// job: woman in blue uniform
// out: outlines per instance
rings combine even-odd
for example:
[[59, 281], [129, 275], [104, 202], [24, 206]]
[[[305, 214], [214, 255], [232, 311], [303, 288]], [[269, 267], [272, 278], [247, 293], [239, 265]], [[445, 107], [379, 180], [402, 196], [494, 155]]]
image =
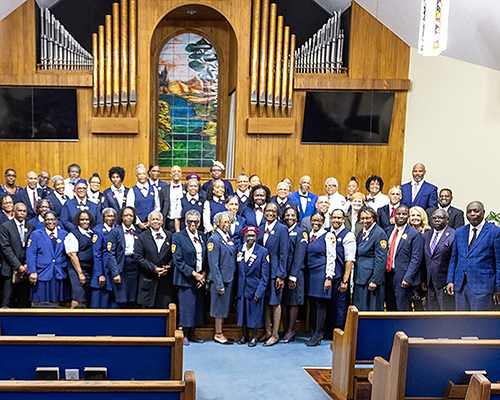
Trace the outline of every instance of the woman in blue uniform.
[[214, 222], [214, 216], [218, 213], [226, 211], [225, 205], [227, 197], [227, 190], [222, 180], [215, 180], [212, 185], [208, 188], [206, 199], [203, 206], [203, 221], [205, 230], [207, 234], [211, 234], [217, 226]]
[[[195, 210], [202, 214], [203, 210], [203, 200], [200, 194], [200, 183], [196, 178], [192, 178], [187, 180], [186, 187], [187, 192], [181, 200], [181, 215], [180, 226], [181, 230], [186, 227], [185, 222], [187, 212], [191, 210]], [[198, 229], [203, 230], [203, 221], [201, 221]]]
[[29, 279], [31, 285], [31, 300], [34, 304], [45, 302], [58, 303], [68, 298], [67, 272], [67, 258], [64, 249], [64, 240], [67, 234], [65, 230], [61, 229], [57, 229], [57, 217], [54, 211], [50, 210], [46, 212], [44, 219], [44, 228], [34, 231], [28, 241], [26, 254]]
[[60, 175], [55, 175], [52, 179], [53, 186], [54, 188], [53, 192], [47, 195], [46, 199], [52, 203], [53, 209], [56, 213], [59, 218], [61, 214], [64, 205], [67, 200], [67, 197], [64, 192], [65, 188], [64, 178]]
[[113, 292], [119, 308], [134, 308], [137, 294], [139, 272], [138, 271], [138, 265], [134, 258], [134, 246], [139, 233], [133, 223], [136, 219], [136, 215], [135, 210], [131, 207], [124, 207], [120, 212], [117, 226], [109, 233], [107, 244], [108, 258], [107, 268], [109, 269], [112, 279]]
[[73, 222], [76, 228], [66, 236], [64, 243], [66, 252], [69, 258], [71, 264], [68, 268], [68, 273], [72, 291], [72, 297], [71, 308], [75, 308], [81, 305], [89, 305], [90, 301], [90, 281], [93, 274], [93, 264], [94, 264], [92, 239], [94, 234], [90, 227], [94, 222], [93, 216], [87, 211], [79, 211], [75, 216]]
[[209, 277], [211, 284], [211, 300], [210, 313], [211, 317], [215, 318], [215, 332], [214, 341], [221, 344], [233, 344], [233, 341], [225, 336], [223, 332], [223, 322], [229, 315], [236, 269], [236, 248], [228, 233], [233, 218], [231, 213], [225, 211], [214, 215], [214, 223], [217, 227], [213, 234], [208, 241], [207, 247], [208, 251]]
[[129, 189], [125, 187], [122, 183], [125, 177], [125, 171], [122, 167], [114, 166], [108, 172], [109, 179], [112, 183], [111, 187], [105, 189], [103, 194], [106, 198], [107, 207], [113, 208], [117, 214], [125, 205]]
[[268, 250], [270, 257], [270, 275], [265, 298], [265, 329], [264, 346], [272, 346], [279, 342], [279, 338], [278, 333], [281, 320], [281, 307], [282, 293], [287, 272], [287, 266], [289, 246], [288, 228], [278, 221], [278, 205], [275, 203], [268, 203], [264, 211], [265, 222], [261, 227], [257, 242]]
[[[243, 327], [243, 335], [237, 344], [244, 344], [248, 342], [248, 347], [255, 347], [257, 343], [257, 329], [263, 327], [264, 302], [264, 298], [269, 278], [269, 257], [267, 249], [257, 244], [256, 241], [259, 231], [257, 227], [247, 226], [242, 231], [245, 242], [239, 249], [237, 256], [238, 275], [237, 306], [237, 324]], [[252, 329], [251, 337], [249, 341], [248, 328]]]
[[304, 275], [305, 263], [305, 259], [308, 242], [308, 233], [298, 225], [298, 209], [295, 207], [287, 207], [282, 215], [282, 219], [288, 228], [289, 242], [289, 248], [287, 264], [287, 280], [285, 284], [283, 295], [282, 319], [285, 330], [285, 336], [279, 341], [283, 343], [288, 343], [294, 340], [295, 336], [295, 332], [294, 328], [299, 312], [299, 306], [304, 305], [305, 289], [305, 279]]
[[308, 243], [306, 260], [308, 280], [309, 284], [308, 289], [308, 294], [314, 306], [316, 317], [315, 330], [311, 338], [306, 344], [308, 346], [316, 346], [320, 344], [323, 337], [323, 329], [326, 318], [327, 308], [328, 302], [331, 297], [331, 285], [335, 270], [336, 248], [336, 240], [334, 234], [324, 229], [325, 216], [321, 211], [315, 211], [310, 218], [312, 229]]
[[172, 240], [172, 254], [175, 267], [174, 274], [174, 283], [178, 288], [179, 310], [180, 317], [179, 324], [185, 333], [184, 340], [184, 344], [187, 345], [191, 342], [199, 343], [203, 341], [195, 336], [195, 326], [203, 324], [205, 315], [205, 283], [208, 270], [207, 257], [207, 243], [205, 235], [198, 230], [201, 222], [201, 215], [199, 211], [195, 210], [189, 210], [185, 216], [185, 222], [186, 228], [174, 234]]
[[261, 185], [253, 186], [250, 192], [249, 198], [247, 202], [247, 206], [243, 212], [242, 216], [245, 218], [247, 226], [248, 225], [261, 227], [265, 222], [264, 214], [264, 210], [266, 206], [270, 201], [271, 196], [269, 188], [265, 186]]
[[[40, 229], [44, 227], [44, 217], [45, 213], [49, 210], [51, 210], [56, 211], [53, 209], [53, 205], [49, 199], [43, 199], [38, 202], [36, 209], [36, 212], [37, 216], [29, 221], [34, 227], [35, 225], [35, 229]], [[63, 227], [59, 219], [57, 225], [59, 229], [62, 229]]]
[[370, 207], [366, 206], [360, 210], [360, 219], [363, 229], [358, 235], [357, 240], [357, 246], [356, 261], [354, 271], [354, 287], [353, 304], [361, 311], [383, 311], [384, 306], [385, 286], [385, 270], [387, 259], [388, 238], [383, 229], [376, 224], [378, 216], [375, 210]]
[[233, 215], [233, 221], [230, 228], [229, 235], [233, 239], [234, 243], [237, 247], [241, 246], [243, 241], [242, 230], [246, 224], [245, 218], [237, 214], [240, 206], [239, 199], [236, 195], [233, 195], [228, 198], [226, 205], [226, 209]]
[[60, 220], [65, 230], [69, 232], [76, 228], [73, 224], [73, 220], [78, 211], [89, 211], [92, 215], [97, 223], [101, 223], [101, 213], [98, 205], [90, 201], [87, 197], [87, 182], [83, 179], [79, 179], [75, 186], [75, 194], [74, 198], [67, 200], [62, 208]]
[[94, 173], [89, 179], [88, 183], [89, 183], [87, 194], [87, 198], [98, 206], [99, 215], [102, 215], [102, 210], [108, 206], [106, 198], [103, 193], [100, 192], [101, 184], [101, 179], [98, 173]]
[[8, 195], [1, 195], [0, 198], [0, 225], [14, 218], [14, 201], [12, 196], [7, 194]]
[[95, 226], [92, 240], [93, 244], [93, 250], [94, 264], [93, 273], [90, 285], [91, 287], [91, 298], [90, 302], [91, 308], [99, 308], [104, 309], [117, 307], [113, 294], [112, 279], [110, 271], [106, 266], [108, 262], [108, 258], [109, 254], [106, 248], [109, 234], [115, 226], [116, 216], [116, 212], [113, 208], [109, 207], [104, 209], [102, 213], [103, 223]]

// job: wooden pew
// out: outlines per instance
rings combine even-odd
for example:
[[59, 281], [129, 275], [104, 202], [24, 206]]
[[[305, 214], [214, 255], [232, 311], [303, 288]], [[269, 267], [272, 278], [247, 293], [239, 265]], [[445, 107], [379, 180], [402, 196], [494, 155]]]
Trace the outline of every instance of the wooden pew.
[[335, 328], [331, 346], [332, 354], [332, 364], [331, 389], [336, 397], [342, 400], [353, 399], [356, 380], [362, 378], [366, 378], [373, 367], [373, 361], [376, 355], [389, 359], [394, 336], [397, 331], [403, 331], [408, 335], [414, 337], [437, 338], [457, 338], [473, 336], [483, 339], [500, 339], [500, 313], [496, 312], [359, 312], [355, 306], [350, 306], [348, 312], [344, 331]]
[[496, 381], [500, 379], [500, 340], [437, 339], [410, 338], [403, 332], [397, 332], [394, 338], [394, 342], [389, 361], [381, 357], [375, 358], [372, 382], [372, 400], [392, 400], [443, 399], [446, 383], [450, 380], [454, 382], [460, 382], [466, 370], [486, 370], [490, 380]]
[[173, 337], [176, 327], [176, 304], [170, 304], [168, 310], [128, 310], [74, 309], [0, 309], [0, 335], [23, 335], [54, 334], [62, 336], [89, 336], [104, 335], [132, 337], [136, 336], [155, 337]]
[[492, 384], [483, 374], [474, 374], [471, 378], [469, 384], [456, 384], [452, 381], [448, 382], [443, 400], [479, 400], [500, 399], [500, 384], [496, 383]]
[[107, 367], [107, 376], [109, 380], [181, 380], [183, 368], [183, 331], [177, 330], [174, 337], [153, 338], [149, 337], [66, 337], [58, 336], [54, 337], [28, 336], [0, 336], [0, 380], [34, 380], [36, 367], [59, 367], [62, 377], [65, 369], [79, 369], [82, 377], [84, 367]]
[[18, 400], [80, 400], [84, 399], [97, 400], [196, 400], [196, 387], [195, 376], [192, 371], [185, 371], [184, 380], [162, 381], [0, 381], [0, 400], [5, 400], [14, 398]]

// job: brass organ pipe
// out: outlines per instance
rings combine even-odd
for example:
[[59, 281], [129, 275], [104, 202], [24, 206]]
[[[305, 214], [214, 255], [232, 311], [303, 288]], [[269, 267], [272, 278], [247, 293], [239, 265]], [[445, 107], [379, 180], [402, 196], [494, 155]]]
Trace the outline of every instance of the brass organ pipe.
[[128, 102], [128, 7], [127, 0], [121, 0], [120, 7], [120, 11], [121, 17], [120, 21], [121, 31], [121, 85], [121, 93], [120, 97], [121, 105], [121, 113], [124, 117], [126, 115]]
[[290, 41], [290, 59], [289, 74], [288, 85], [287, 108], [291, 108], [293, 104], [293, 84], [295, 68], [295, 61], [296, 39], [296, 35], [292, 33]]
[[269, 36], [268, 65], [267, 74], [267, 106], [269, 107], [273, 105], [274, 98], [273, 97], [274, 83], [274, 79], [275, 73], [274, 68], [276, 44], [276, 28], [277, 6], [276, 2], [270, 5]]
[[99, 57], [98, 50], [98, 34], [93, 32], [92, 37], [93, 61], [93, 113], [95, 117], [98, 111], [99, 101], [99, 92], [98, 61]]
[[104, 44], [105, 40], [104, 35], [104, 26], [100, 25], [98, 28], [99, 60], [98, 65], [99, 63], [99, 110], [101, 117], [104, 113], [105, 100], [105, 66], [104, 62], [105, 56]]
[[290, 34], [290, 27], [286, 26], [284, 30], [283, 51], [283, 67], [282, 78], [281, 101], [281, 106], [286, 107], [287, 100], [288, 78], [288, 62]]
[[137, 9], [136, 0], [130, 0], [129, 7], [130, 18], [129, 35], [129, 100], [132, 118], [135, 116], [137, 102], [136, 91], [137, 65], [137, 54], [136, 50], [137, 44]]
[[263, 0], [262, 3], [261, 35], [260, 58], [259, 85], [259, 105], [266, 105], [266, 78], [267, 56], [268, 34], [269, 0]]
[[276, 52], [276, 64], [275, 62], [276, 68], [275, 78], [274, 99], [274, 106], [279, 108], [280, 103], [281, 75], [282, 69], [281, 65], [282, 61], [283, 35], [283, 30], [284, 20], [283, 16], [278, 16], [277, 23], [277, 34], [276, 39], [277, 43]]
[[105, 36], [106, 58], [105, 62], [106, 78], [106, 112], [109, 117], [111, 115], [112, 107], [112, 73], [113, 69], [112, 62], [112, 19], [111, 15], [105, 15]]
[[119, 7], [119, 3], [113, 3], [112, 7], [113, 25], [113, 95], [112, 99], [113, 107], [113, 112], [115, 116], [118, 116], [120, 101], [119, 99], [120, 85], [120, 22], [119, 18], [120, 12]]
[[260, 13], [261, 0], [253, 0], [253, 10], [252, 33], [251, 62], [251, 96], [250, 100], [251, 104], [256, 105], [258, 101], [257, 91], [258, 89], [259, 56], [259, 40], [260, 18], [261, 18]]

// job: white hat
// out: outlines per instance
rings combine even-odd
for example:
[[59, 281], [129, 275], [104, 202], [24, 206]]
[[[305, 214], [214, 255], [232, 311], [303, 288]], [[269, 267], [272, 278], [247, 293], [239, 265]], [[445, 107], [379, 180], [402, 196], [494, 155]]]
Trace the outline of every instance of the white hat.
[[225, 170], [224, 164], [221, 162], [216, 160], [212, 160], [213, 164], [213, 166], [218, 166], [223, 170]]

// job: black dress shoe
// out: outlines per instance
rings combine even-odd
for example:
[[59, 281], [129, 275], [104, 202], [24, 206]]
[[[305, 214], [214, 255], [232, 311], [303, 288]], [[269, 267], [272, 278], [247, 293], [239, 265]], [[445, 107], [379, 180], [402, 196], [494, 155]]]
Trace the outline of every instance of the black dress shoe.
[[294, 341], [295, 339], [295, 332], [294, 332], [290, 335], [286, 335], [281, 339], [278, 341], [281, 343], [289, 343]]
[[271, 336], [268, 336], [265, 335], [261, 336], [259, 339], [258, 337], [258, 342], [267, 342], [270, 337], [271, 339]]
[[204, 340], [201, 339], [194, 335], [193, 335], [188, 338], [190, 342], [197, 343], [204, 343]]
[[313, 336], [307, 343], [306, 341], [306, 346], [313, 347], [313, 346], [317, 346], [321, 344], [322, 336], [320, 335], [313, 335]]
[[270, 343], [269, 342], [265, 342], [263, 345], [263, 347], [269, 347], [273, 346], [279, 342], [279, 339], [276, 339], [276, 340]]
[[237, 343], [240, 345], [246, 344], [248, 340], [247, 339], [245, 336], [242, 336], [238, 341]]
[[257, 340], [255, 337], [251, 339], [248, 344], [248, 347], [255, 347], [257, 344]]

